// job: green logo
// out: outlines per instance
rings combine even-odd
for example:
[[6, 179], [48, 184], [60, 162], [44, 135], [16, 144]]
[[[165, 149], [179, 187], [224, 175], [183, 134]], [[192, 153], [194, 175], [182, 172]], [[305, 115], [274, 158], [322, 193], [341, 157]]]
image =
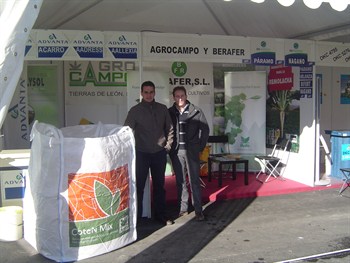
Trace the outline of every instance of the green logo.
[[184, 76], [186, 74], [187, 70], [187, 65], [183, 62], [174, 62], [172, 65], [172, 72], [175, 76], [180, 77]]
[[94, 68], [91, 62], [88, 62], [86, 69], [83, 68], [81, 63], [78, 64], [75, 60], [75, 62], [69, 64], [69, 86], [85, 86], [90, 83], [97, 87], [97, 86], [102, 87], [102, 86], [109, 87], [127, 87], [127, 71], [135, 71], [136, 65], [134, 61], [128, 62], [129, 61], [124, 62], [120, 61], [116, 62], [101, 61], [98, 65], [98, 69], [94, 69]]
[[250, 137], [245, 137], [241, 136], [241, 142], [240, 146], [243, 147], [249, 147], [249, 145]]

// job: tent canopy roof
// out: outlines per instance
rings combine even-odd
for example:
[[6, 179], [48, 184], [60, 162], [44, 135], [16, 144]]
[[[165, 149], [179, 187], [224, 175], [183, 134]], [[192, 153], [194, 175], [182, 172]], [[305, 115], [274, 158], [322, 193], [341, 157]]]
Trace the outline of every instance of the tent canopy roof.
[[305, 6], [302, 0], [296, 0], [291, 7], [284, 7], [275, 0], [267, 0], [263, 3], [259, 4], [246, 0], [235, 0], [228, 2], [221, 0], [59, 0], [44, 0], [37, 20], [33, 28], [41, 29], [85, 30], [142, 32], [147, 31], [169, 33], [181, 33], [219, 35], [278, 38], [310, 39], [314, 40], [350, 43], [350, 5], [345, 11], [339, 12], [332, 9], [329, 3], [324, 3], [317, 9], [311, 9]]

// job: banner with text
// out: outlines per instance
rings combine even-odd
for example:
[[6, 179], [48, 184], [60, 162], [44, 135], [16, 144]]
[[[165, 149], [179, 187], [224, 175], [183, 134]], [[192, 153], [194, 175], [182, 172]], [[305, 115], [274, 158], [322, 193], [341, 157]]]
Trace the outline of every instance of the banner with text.
[[3, 125], [4, 141], [4, 149], [28, 149], [30, 146], [30, 132], [28, 116], [28, 110], [27, 87], [27, 75], [25, 71], [22, 73], [18, 83], [10, 105]]
[[128, 73], [136, 70], [136, 62], [132, 61], [73, 61], [69, 62], [65, 62], [65, 116], [67, 126], [76, 125], [80, 123], [97, 123], [100, 121], [103, 123], [123, 124], [127, 113], [127, 87]]
[[25, 60], [109, 60], [136, 60], [140, 58], [139, 41], [140, 33], [131, 32], [88, 31], [62, 30], [32, 30], [26, 45], [25, 52]]
[[322, 66], [328, 66], [349, 67], [350, 65], [350, 44], [346, 44], [327, 42], [318, 42], [316, 48], [316, 64]]
[[25, 60], [107, 60], [111, 61], [118, 60], [141, 60], [141, 40], [142, 42], [142, 58], [146, 61], [177, 61], [235, 63], [243, 63], [259, 65], [265, 65], [284, 64], [288, 66], [307, 66], [315, 63], [315, 53], [314, 49], [315, 41], [248, 37], [232, 36], [165, 33], [143, 32], [145, 33], [130, 32], [59, 30], [32, 30], [25, 48]]

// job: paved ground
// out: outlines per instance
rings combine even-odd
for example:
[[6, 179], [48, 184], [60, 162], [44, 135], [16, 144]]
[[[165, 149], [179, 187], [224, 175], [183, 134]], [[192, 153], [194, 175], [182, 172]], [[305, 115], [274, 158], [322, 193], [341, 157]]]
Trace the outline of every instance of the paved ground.
[[[145, 222], [138, 227], [139, 240], [121, 249], [99, 256], [79, 261], [83, 263], [113, 263], [182, 262], [235, 262], [242, 263], [289, 262], [310, 262], [325, 263], [350, 262], [350, 189], [346, 189], [343, 196], [338, 196], [338, 189], [329, 189], [320, 191], [258, 198], [224, 201], [206, 204], [205, 213], [208, 219], [203, 222], [195, 222], [193, 212], [187, 216], [177, 219], [174, 225], [161, 227], [151, 221]], [[0, 263], [37, 263], [54, 262], [41, 256], [22, 239], [15, 242], [0, 242]], [[316, 257], [308, 257], [313, 255], [320, 255]], [[339, 252], [333, 254], [334, 250]]]

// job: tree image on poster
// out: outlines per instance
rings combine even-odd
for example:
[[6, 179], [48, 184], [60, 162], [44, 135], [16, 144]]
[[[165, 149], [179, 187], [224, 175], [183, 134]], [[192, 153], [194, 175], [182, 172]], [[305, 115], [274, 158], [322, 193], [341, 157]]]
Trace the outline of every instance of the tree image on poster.
[[341, 75], [340, 78], [341, 79], [340, 84], [340, 90], [341, 88], [340, 97], [340, 103], [343, 104], [350, 104], [350, 75]]
[[[236, 137], [240, 134], [242, 133], [241, 125], [242, 123], [242, 115], [243, 111], [245, 108], [245, 102], [249, 99], [256, 100], [260, 99], [260, 96], [253, 96], [249, 98], [247, 98], [246, 94], [242, 93], [238, 95], [232, 96], [230, 100], [225, 106], [225, 127], [231, 127], [229, 131], [226, 131], [229, 138], [229, 144], [234, 144], [236, 141]], [[230, 126], [227, 123], [231, 122]]]
[[280, 125], [280, 135], [283, 139], [284, 133], [284, 129], [285, 115], [288, 108], [292, 99], [291, 92], [288, 90], [280, 90], [276, 91], [271, 91], [270, 94], [270, 102], [271, 106], [279, 111]]

